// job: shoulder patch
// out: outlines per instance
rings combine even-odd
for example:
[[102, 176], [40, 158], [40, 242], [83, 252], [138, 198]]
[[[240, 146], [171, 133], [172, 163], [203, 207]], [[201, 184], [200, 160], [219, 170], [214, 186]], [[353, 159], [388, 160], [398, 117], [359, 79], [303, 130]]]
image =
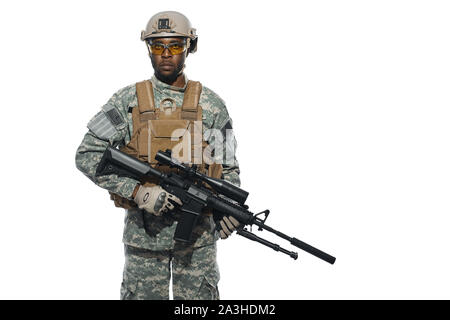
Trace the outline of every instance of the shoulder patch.
[[231, 130], [233, 129], [232, 124], [232, 123], [231, 119], [228, 119], [228, 120], [224, 126], [222, 127], [221, 131], [224, 137], [226, 137], [226, 134], [227, 130]]
[[125, 122], [118, 110], [113, 106], [108, 104], [102, 107], [103, 111], [104, 111], [106, 116], [117, 129], [121, 129], [125, 123]]
[[117, 130], [106, 115], [104, 111], [101, 111], [95, 115], [89, 122], [87, 126], [89, 130], [91, 130], [94, 134], [94, 135], [103, 140], [110, 140], [117, 132]]
[[103, 107], [101, 111], [96, 114], [89, 122], [87, 126], [97, 137], [103, 140], [110, 140], [117, 134], [119, 130], [123, 129], [126, 125], [126, 123], [121, 115], [117, 109], [113, 106], [107, 104]]
[[114, 126], [118, 126], [122, 124], [124, 122], [118, 111], [116, 109], [112, 109], [106, 112], [105, 111], [106, 116], [107, 116]]
[[225, 131], [227, 129], [232, 129], [232, 123], [230, 118], [225, 125], [224, 127]]

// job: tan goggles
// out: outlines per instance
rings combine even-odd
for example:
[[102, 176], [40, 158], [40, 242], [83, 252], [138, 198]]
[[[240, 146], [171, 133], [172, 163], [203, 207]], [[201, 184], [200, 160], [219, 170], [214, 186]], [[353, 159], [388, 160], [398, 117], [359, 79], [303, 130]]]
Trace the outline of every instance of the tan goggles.
[[162, 55], [166, 48], [167, 49], [168, 49], [172, 55], [177, 55], [183, 53], [186, 49], [186, 43], [172, 43], [165, 45], [167, 44], [159, 43], [151, 43], [147, 42], [148, 45], [151, 53], [157, 55]]

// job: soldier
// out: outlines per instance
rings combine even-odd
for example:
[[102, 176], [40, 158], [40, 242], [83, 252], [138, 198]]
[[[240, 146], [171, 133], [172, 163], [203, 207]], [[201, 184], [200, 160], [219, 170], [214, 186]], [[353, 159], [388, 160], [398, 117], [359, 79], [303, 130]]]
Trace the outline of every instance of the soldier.
[[[125, 262], [121, 292], [121, 299], [169, 299], [169, 282], [172, 277], [174, 299], [219, 299], [218, 283], [219, 273], [216, 258], [216, 241], [220, 237], [225, 239], [237, 228], [238, 222], [230, 216], [215, 222], [211, 212], [204, 212], [193, 234], [194, 242], [187, 244], [172, 240], [178, 217], [175, 208], [181, 201], [161, 188], [156, 180], [139, 181], [126, 177], [114, 175], [95, 177], [95, 171], [104, 151], [109, 144], [162, 170], [175, 170], [158, 165], [154, 158], [156, 151], [171, 148], [175, 150], [180, 142], [172, 141], [174, 131], [180, 133], [179, 138], [192, 138], [193, 146], [181, 150], [180, 157], [193, 163], [199, 163], [199, 153], [191, 150], [201, 150], [199, 170], [211, 176], [221, 178], [239, 186], [239, 167], [233, 151], [222, 165], [201, 161], [208, 148], [218, 139], [216, 134], [207, 134], [209, 129], [219, 130], [223, 135], [226, 145], [235, 148], [236, 141], [225, 133], [233, 126], [223, 100], [213, 91], [197, 82], [188, 80], [183, 71], [186, 58], [190, 53], [196, 52], [198, 38], [188, 19], [178, 12], [166, 11], [154, 15], [147, 24], [146, 30], [141, 32], [141, 40], [146, 43], [155, 74], [151, 79], [130, 85], [116, 92], [87, 125], [89, 129], [76, 153], [76, 167], [99, 186], [108, 190], [116, 205], [127, 209], [123, 239], [125, 247]], [[212, 154], [215, 160], [222, 160], [223, 153], [217, 147]]]

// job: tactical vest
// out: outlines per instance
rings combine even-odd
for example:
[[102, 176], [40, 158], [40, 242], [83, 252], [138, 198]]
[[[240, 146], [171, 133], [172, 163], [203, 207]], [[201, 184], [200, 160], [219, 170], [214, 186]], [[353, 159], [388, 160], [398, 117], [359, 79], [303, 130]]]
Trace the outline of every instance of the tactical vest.
[[[152, 82], [147, 80], [136, 84], [136, 90], [138, 106], [132, 109], [133, 134], [129, 143], [120, 150], [150, 164], [153, 167], [164, 172], [178, 172], [178, 169], [170, 168], [157, 162], [154, 158], [158, 150], [172, 149], [172, 155], [180, 161], [198, 165], [198, 170], [203, 173], [215, 178], [222, 178], [222, 166], [218, 164], [207, 165], [203, 160], [204, 149], [209, 145], [203, 140], [202, 119], [202, 109], [199, 103], [202, 87], [201, 82], [188, 81], [181, 108], [177, 106], [174, 99], [166, 98], [161, 101], [159, 108], [155, 108]], [[111, 193], [111, 197], [117, 207], [130, 208], [137, 205], [132, 201]], [[140, 183], [146, 186], [152, 186], [158, 183], [156, 178], [151, 177]]]

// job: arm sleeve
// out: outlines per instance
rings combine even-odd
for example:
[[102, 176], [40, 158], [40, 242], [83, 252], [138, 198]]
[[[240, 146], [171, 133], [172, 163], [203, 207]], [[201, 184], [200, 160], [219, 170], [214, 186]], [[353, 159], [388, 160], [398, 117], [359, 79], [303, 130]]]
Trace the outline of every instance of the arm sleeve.
[[96, 177], [95, 174], [97, 167], [108, 145], [117, 145], [122, 144], [128, 128], [126, 115], [123, 111], [122, 101], [118, 99], [116, 93], [95, 117], [88, 124], [89, 131], [85, 135], [81, 143], [76, 152], [75, 160], [77, 168], [92, 181], [97, 185], [109, 191], [117, 194], [127, 199], [131, 199], [133, 191], [138, 183], [136, 180], [125, 177], [119, 177], [115, 174]]
[[237, 142], [236, 141], [232, 125], [232, 120], [229, 116], [228, 112], [224, 104], [223, 107], [223, 111], [217, 114], [212, 128], [219, 129], [223, 138], [223, 152], [221, 156], [223, 160], [222, 167], [223, 165], [223, 179], [239, 187], [241, 183], [239, 175], [240, 173], [239, 164], [236, 155]]

